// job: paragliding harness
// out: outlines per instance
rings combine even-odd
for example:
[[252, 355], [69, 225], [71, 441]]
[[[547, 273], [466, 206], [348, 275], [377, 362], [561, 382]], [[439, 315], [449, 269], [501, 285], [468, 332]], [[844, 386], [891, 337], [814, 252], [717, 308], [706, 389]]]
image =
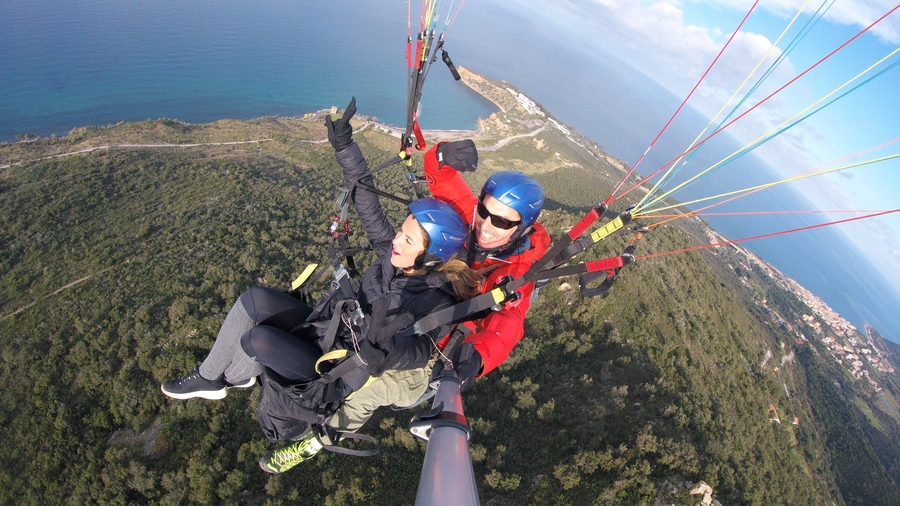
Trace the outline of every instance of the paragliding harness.
[[[299, 440], [313, 434], [326, 450], [354, 456], [373, 456], [380, 451], [378, 440], [362, 434], [342, 433], [329, 426], [327, 422], [350, 396], [340, 386], [339, 380], [349, 375], [363, 371], [364, 364], [358, 355], [345, 349], [337, 349], [323, 354], [316, 362], [317, 378], [303, 382], [290, 382], [271, 369], [265, 368], [260, 377], [262, 391], [256, 408], [258, 421], [266, 438], [273, 443], [282, 440]], [[334, 309], [334, 315], [328, 324], [328, 331], [322, 346], [323, 350], [331, 348], [339, 325], [347, 315], [351, 315], [351, 325], [357, 325], [352, 320], [362, 319], [362, 313], [356, 300], [339, 300]], [[372, 448], [364, 450], [346, 448], [338, 445], [340, 439], [352, 439], [371, 444]]]
[[[335, 306], [320, 347], [325, 353], [316, 364], [317, 379], [301, 384], [292, 384], [268, 368], [261, 377], [263, 392], [257, 407], [258, 419], [265, 435], [270, 441], [302, 439], [314, 431], [326, 450], [362, 456], [378, 454], [378, 441], [368, 436], [348, 433], [340, 434], [326, 423], [348, 397], [337, 391], [338, 383], [343, 377], [357, 373], [364, 365], [357, 353], [346, 350], [331, 352], [335, 337], [342, 321], [348, 325], [361, 324], [364, 319], [356, 300], [358, 275], [353, 255], [372, 249], [368, 244], [352, 249], [348, 239], [350, 232], [348, 214], [350, 194], [358, 187], [406, 205], [411, 201], [380, 190], [357, 179], [341, 192], [336, 202], [341, 214], [334, 217], [329, 226], [330, 240], [328, 248], [330, 262], [322, 268], [317, 264], [310, 264], [292, 284], [289, 294], [311, 306], [312, 310], [306, 322], [315, 322], [326, 307]], [[373, 174], [401, 162], [406, 166], [407, 177], [419, 199], [424, 195], [419, 185], [427, 181], [415, 173], [411, 162], [413, 134], [417, 138], [416, 149], [423, 150], [427, 147], [418, 124], [418, 107], [427, 70], [436, 58], [437, 49], [443, 50], [442, 58], [457, 80], [461, 79], [443, 45], [443, 35], [439, 39], [429, 60], [428, 52], [435, 32], [427, 33], [423, 22], [415, 55], [411, 48], [411, 37], [408, 41], [407, 55], [409, 62], [408, 116], [407, 129], [401, 140], [400, 153], [369, 171]], [[334, 269], [334, 281], [316, 303], [310, 290], [330, 268]], [[375, 444], [375, 448], [367, 451], [351, 450], [335, 445], [341, 437], [362, 440]]]
[[[270, 441], [301, 439], [313, 432], [327, 450], [361, 456], [377, 455], [379, 442], [372, 437], [353, 433], [341, 434], [326, 424], [349, 396], [339, 388], [341, 379], [359, 372], [365, 364], [353, 350], [342, 349], [330, 354], [342, 321], [351, 328], [363, 326], [365, 321], [356, 298], [358, 287], [358, 275], [352, 256], [368, 249], [368, 245], [358, 248], [350, 248], [347, 215], [350, 190], [345, 188], [336, 202], [342, 212], [331, 221], [329, 252], [332, 262], [314, 275], [317, 265], [309, 266], [293, 284], [291, 294], [307, 303], [311, 302], [310, 288], [330, 267], [334, 267], [334, 280], [321, 298], [312, 306], [310, 315], [302, 326], [323, 326], [324, 322], [314, 324], [327, 306], [335, 308], [319, 347], [325, 352], [316, 365], [317, 378], [300, 384], [292, 384], [269, 369], [261, 376], [263, 391], [256, 412], [264, 433]], [[615, 281], [621, 269], [634, 261], [634, 246], [627, 247], [623, 253], [613, 257], [570, 265], [566, 265], [572, 258], [609, 235], [621, 233], [635, 233], [638, 239], [646, 229], [635, 223], [631, 229], [625, 226], [633, 221], [628, 209], [586, 237], [577, 238], [603, 216], [607, 209], [606, 204], [599, 204], [536, 262], [519, 278], [505, 277], [490, 291], [426, 316], [401, 332], [403, 336], [423, 335], [445, 325], [452, 325], [481, 318], [493, 310], [499, 310], [506, 304], [521, 298], [520, 288], [531, 281], [539, 286], [554, 278], [581, 274], [580, 289], [585, 296], [605, 295]], [[376, 446], [369, 450], [353, 450], [336, 445], [342, 437], [365, 441]], [[355, 181], [350, 188], [359, 187], [402, 202], [408, 201]], [[456, 329], [443, 350], [446, 354], [465, 337]], [[359, 388], [366, 387], [357, 382]]]
[[[291, 334], [309, 332], [312, 326], [324, 327], [324, 335], [318, 342], [323, 354], [315, 363], [317, 378], [302, 382], [290, 381], [266, 367], [260, 377], [262, 392], [256, 408], [258, 421], [266, 438], [274, 443], [280, 440], [299, 440], [314, 434], [326, 450], [356, 456], [372, 456], [379, 452], [379, 441], [369, 436], [351, 433], [340, 433], [326, 423], [355, 390], [366, 387], [371, 378], [363, 382], [360, 378], [365, 364], [353, 350], [336, 347], [336, 340], [342, 323], [353, 329], [365, 328], [365, 320], [357, 300], [359, 278], [352, 255], [371, 249], [368, 245], [357, 248], [350, 248], [348, 237], [350, 232], [347, 216], [349, 190], [344, 190], [336, 203], [342, 212], [332, 220], [330, 227], [331, 240], [328, 247], [331, 263], [312, 276], [319, 264], [310, 264], [293, 283], [289, 294], [309, 305], [310, 313], [304, 322], [290, 330]], [[310, 288], [329, 268], [334, 267], [334, 280], [317, 302], [312, 303]], [[354, 439], [374, 445], [370, 450], [360, 450], [338, 446], [340, 439]], [[332, 317], [326, 322], [317, 322], [325, 307], [333, 307]], [[356, 387], [349, 393], [341, 380], [352, 377]]]
[[[326, 352], [316, 364], [317, 379], [294, 385], [267, 368], [261, 378], [263, 392], [256, 411], [264, 433], [270, 441], [302, 439], [313, 432], [327, 450], [354, 455], [367, 456], [379, 453], [378, 441], [368, 436], [348, 433], [340, 434], [326, 424], [348, 397], [338, 391], [339, 380], [359, 370], [365, 365], [357, 353], [343, 349], [333, 356], [330, 352], [341, 321], [351, 327], [365, 323], [357, 301], [354, 283], [358, 277], [353, 255], [371, 249], [368, 245], [353, 249], [349, 243], [348, 200], [351, 193], [358, 187], [404, 204], [411, 202], [356, 180], [341, 193], [336, 203], [342, 212], [330, 224], [329, 264], [314, 274], [319, 264], [310, 264], [293, 283], [290, 294], [312, 306], [307, 322], [315, 322], [328, 304], [336, 304], [320, 347]], [[634, 261], [634, 249], [631, 245], [620, 255], [604, 259], [564, 266], [571, 258], [612, 233], [625, 233], [624, 227], [632, 218], [627, 210], [586, 238], [575, 240], [603, 215], [608, 207], [606, 202], [599, 204], [519, 278], [505, 277], [490, 291], [445, 309], [432, 313], [401, 332], [404, 336], [423, 335], [440, 327], [482, 318], [486, 314], [522, 297], [519, 288], [532, 281], [541, 286], [553, 278], [581, 274], [580, 285], [582, 294], [589, 296], [603, 295], [609, 290], [621, 269]], [[428, 33], [424, 19], [414, 52], [412, 48], [412, 38], [408, 37], [407, 51], [409, 70], [406, 132], [401, 136], [400, 153], [372, 170], [371, 174], [401, 162], [406, 166], [407, 177], [418, 199], [424, 196], [419, 185], [428, 181], [418, 176], [412, 166], [413, 136], [416, 150], [424, 150], [427, 146], [418, 123], [420, 98], [427, 71], [440, 49], [442, 59], [457, 81], [460, 76], [443, 46], [443, 33], [435, 42], [433, 29]], [[309, 290], [330, 268], [334, 268], [334, 281], [315, 305]], [[342, 436], [376, 444], [373, 450], [353, 450], [336, 446]], [[465, 333], [455, 329], [443, 352], [448, 352], [463, 340]], [[647, 229], [636, 226], [629, 232], [641, 233]], [[587, 286], [599, 280], [599, 286]]]

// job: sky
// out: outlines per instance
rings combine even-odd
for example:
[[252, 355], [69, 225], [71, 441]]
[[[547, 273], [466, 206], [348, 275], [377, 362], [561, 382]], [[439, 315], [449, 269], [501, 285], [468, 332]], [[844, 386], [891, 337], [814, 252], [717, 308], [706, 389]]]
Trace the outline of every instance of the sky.
[[[891, 0], [764, 0], [733, 0], [644, 1], [628, 0], [513, 0], [519, 8], [560, 27], [560, 32], [576, 43], [615, 55], [681, 98], [688, 96], [727, 42], [727, 47], [692, 95], [688, 105], [710, 117], [731, 112], [780, 56], [782, 60], [728, 121], [753, 108], [725, 130], [740, 141], [749, 144], [782, 129], [844, 93], [847, 94], [753, 150], [785, 178], [817, 170], [829, 170], [900, 153], [900, 64], [849, 93], [845, 92], [900, 60], [900, 28], [900, 7]], [[853, 210], [891, 210], [900, 208], [900, 157], [849, 168], [791, 183], [821, 210], [840, 211], [821, 215], [822, 223], [868, 214], [845, 212]], [[836, 227], [863, 250], [894, 286], [900, 286], [900, 212], [886, 216], [857, 221]], [[827, 56], [892, 9], [898, 9], [832, 56]]]

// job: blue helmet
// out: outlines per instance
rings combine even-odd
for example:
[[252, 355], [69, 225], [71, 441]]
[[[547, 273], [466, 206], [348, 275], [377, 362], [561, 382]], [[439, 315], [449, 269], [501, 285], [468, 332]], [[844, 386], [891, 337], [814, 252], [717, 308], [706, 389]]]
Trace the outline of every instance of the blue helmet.
[[420, 198], [409, 204], [409, 210], [427, 234], [429, 239], [429, 245], [425, 253], [419, 256], [416, 261], [415, 267], [419, 268], [434, 269], [440, 267], [454, 256], [464, 245], [468, 231], [467, 227], [462, 218], [449, 204], [434, 198]]
[[489, 195], [518, 212], [522, 217], [521, 227], [517, 232], [518, 236], [536, 222], [544, 204], [544, 191], [538, 182], [533, 178], [521, 172], [515, 171], [502, 171], [491, 175], [483, 186], [480, 199], [484, 199], [485, 195]]

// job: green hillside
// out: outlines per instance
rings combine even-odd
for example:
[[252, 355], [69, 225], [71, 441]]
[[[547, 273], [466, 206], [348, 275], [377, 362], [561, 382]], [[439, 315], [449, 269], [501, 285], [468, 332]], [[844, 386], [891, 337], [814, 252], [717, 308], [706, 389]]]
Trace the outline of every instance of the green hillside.
[[[257, 284], [284, 288], [309, 263], [325, 259], [326, 233], [341, 179], [319, 119], [265, 119], [194, 126], [166, 120], [76, 130], [64, 138], [0, 146], [0, 382], [0, 504], [412, 504], [426, 447], [405, 430], [415, 412], [382, 410], [363, 431], [382, 440], [382, 454], [366, 459], [326, 453], [284, 475], [270, 476], [259, 471], [256, 460], [271, 448], [254, 421], [257, 390], [232, 391], [224, 401], [173, 401], [160, 394], [159, 383], [188, 373], [206, 354], [230, 305], [242, 291]], [[900, 504], [900, 419], [896, 373], [877, 376], [880, 391], [849, 374], [819, 341], [826, 333], [806, 305], [739, 249], [720, 248], [643, 260], [626, 269], [607, 297], [584, 299], [573, 279], [560, 279], [543, 288], [528, 318], [526, 336], [506, 363], [464, 394], [465, 409], [473, 430], [472, 451], [481, 499], [485, 505], [562, 504], [698, 504], [701, 497], [687, 492], [702, 479], [722, 504]], [[577, 133], [550, 127], [482, 154], [481, 169], [467, 178], [478, 186], [491, 170], [514, 168], [533, 173], [547, 189], [549, 200], [542, 221], [557, 238], [622, 176], [618, 163]], [[705, 224], [685, 219], [683, 224], [660, 227], [638, 242], [638, 253], [673, 250], [705, 241]], [[397, 140], [359, 119], [356, 136], [373, 165], [395, 152]], [[401, 169], [390, 169], [377, 176], [382, 189], [410, 194]], [[630, 237], [613, 236], [586, 255], [595, 258], [620, 253]], [[504, 136], [486, 129], [484, 147]], [[387, 206], [399, 223], [404, 210], [393, 202]], [[130, 147], [126, 144], [175, 144], [192, 146]], [[54, 156], [102, 146], [110, 147], [67, 156]], [[772, 404], [781, 423], [770, 421]]]

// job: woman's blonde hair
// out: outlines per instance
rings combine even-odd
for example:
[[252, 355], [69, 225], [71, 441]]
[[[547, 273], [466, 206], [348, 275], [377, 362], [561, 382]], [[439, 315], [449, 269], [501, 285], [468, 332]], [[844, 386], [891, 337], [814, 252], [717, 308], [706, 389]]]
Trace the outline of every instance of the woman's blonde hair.
[[454, 258], [448, 261], [437, 270], [443, 273], [447, 276], [453, 287], [454, 291], [459, 299], [464, 300], [470, 299], [481, 293], [481, 275], [476, 271], [470, 268], [461, 260]]

